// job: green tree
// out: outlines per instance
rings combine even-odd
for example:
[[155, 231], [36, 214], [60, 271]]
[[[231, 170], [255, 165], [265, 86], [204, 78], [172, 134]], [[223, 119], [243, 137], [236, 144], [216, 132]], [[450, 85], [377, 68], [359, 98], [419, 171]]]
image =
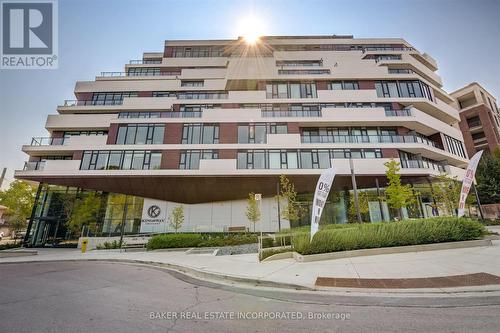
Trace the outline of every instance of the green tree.
[[261, 218], [261, 214], [258, 202], [255, 198], [255, 194], [250, 192], [247, 201], [247, 205], [246, 212], [245, 214], [247, 218], [253, 225], [253, 230], [255, 233], [255, 225]]
[[301, 211], [300, 207], [297, 201], [297, 192], [295, 191], [294, 184], [284, 175], [280, 175], [280, 192], [276, 199], [280, 201], [281, 218], [291, 221], [296, 220], [300, 217]]
[[500, 148], [496, 148], [490, 155], [483, 155], [476, 174], [477, 188], [478, 193], [481, 204], [496, 204], [500, 203]]
[[11, 183], [10, 184], [9, 188], [3, 191], [0, 191], [0, 204], [5, 206], [8, 208], [5, 214], [6, 220], [9, 224], [12, 231], [17, 232], [27, 227], [26, 221], [30, 218], [36, 195], [36, 188], [28, 183], [20, 180], [16, 180]]
[[385, 190], [386, 195], [387, 199], [386, 199], [388, 206], [392, 208], [397, 210], [399, 215], [399, 219], [401, 220], [403, 215], [402, 208], [412, 204], [415, 200], [412, 189], [411, 189], [410, 185], [402, 185], [401, 181], [400, 168], [400, 163], [392, 159], [388, 162], [384, 163], [387, 169], [386, 172], [386, 176], [388, 180], [388, 185]]
[[100, 205], [100, 196], [95, 192], [90, 192], [82, 197], [77, 197], [74, 204], [71, 215], [68, 220], [68, 224], [67, 225], [69, 229], [74, 235], [77, 235], [83, 230], [81, 229], [85, 226], [89, 228], [87, 229], [93, 233], [96, 233], [97, 229], [97, 223], [99, 215]]
[[[369, 200], [368, 193], [365, 191], [359, 191], [359, 189], [357, 193], [358, 195], [358, 201], [360, 213], [362, 217], [368, 215], [369, 213]], [[355, 204], [354, 197], [354, 193], [350, 193], [349, 196], [348, 220], [353, 223], [357, 223], [358, 222]]]
[[452, 178], [447, 173], [443, 173], [436, 177], [436, 181], [433, 185], [433, 190], [432, 195], [435, 202], [432, 206], [437, 209], [440, 208], [449, 212], [453, 215], [456, 215], [456, 210], [458, 207], [458, 203], [460, 195], [461, 185], [456, 176]]
[[169, 217], [169, 224], [175, 231], [176, 234], [178, 231], [182, 226], [184, 222], [184, 208], [181, 204], [180, 206], [175, 207], [172, 211]]

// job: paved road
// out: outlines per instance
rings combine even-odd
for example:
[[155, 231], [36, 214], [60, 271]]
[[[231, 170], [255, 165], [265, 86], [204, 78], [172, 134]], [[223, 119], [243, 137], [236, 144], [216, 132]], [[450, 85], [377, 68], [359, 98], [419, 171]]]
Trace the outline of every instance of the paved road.
[[[500, 299], [492, 297], [444, 300], [440, 299], [428, 300], [406, 299], [392, 300], [372, 297], [362, 298], [291, 294], [283, 291], [264, 292], [227, 287], [221, 287], [183, 277], [178, 274], [171, 274], [161, 269], [140, 265], [99, 262], [52, 262], [46, 263], [0, 264], [0, 332], [214, 332], [442, 332], [497, 332], [500, 325]], [[272, 319], [251, 319], [260, 316], [289, 316], [290, 320]], [[309, 313], [324, 317], [314, 320], [308, 319]], [[229, 319], [240, 315], [247, 319]]]

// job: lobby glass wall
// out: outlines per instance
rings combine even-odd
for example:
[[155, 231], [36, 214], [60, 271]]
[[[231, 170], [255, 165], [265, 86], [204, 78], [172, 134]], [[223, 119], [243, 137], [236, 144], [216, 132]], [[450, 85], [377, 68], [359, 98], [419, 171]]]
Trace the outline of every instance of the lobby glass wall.
[[40, 188], [35, 203], [33, 217], [28, 226], [26, 242], [26, 246], [50, 246], [69, 247], [76, 246], [80, 236], [87, 236], [92, 237], [121, 235], [122, 225], [125, 234], [134, 234], [139, 232], [143, 201], [142, 198], [96, 191], [89, 191], [76, 188], [44, 184], [39, 184]]

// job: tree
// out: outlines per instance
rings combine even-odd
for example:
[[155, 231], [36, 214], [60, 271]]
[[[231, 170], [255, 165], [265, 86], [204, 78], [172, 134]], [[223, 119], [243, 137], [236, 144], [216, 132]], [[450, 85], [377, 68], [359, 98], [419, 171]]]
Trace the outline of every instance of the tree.
[[93, 233], [97, 232], [97, 223], [99, 215], [100, 205], [100, 196], [95, 192], [88, 192], [85, 196], [81, 197], [75, 199], [74, 207], [73, 207], [71, 215], [68, 220], [68, 228], [73, 234], [77, 235], [83, 230], [81, 229], [85, 226], [89, 228], [87, 229]]
[[5, 206], [8, 208], [5, 214], [7, 223], [9, 223], [11, 230], [18, 232], [26, 227], [26, 221], [30, 218], [36, 195], [36, 191], [35, 187], [26, 182], [18, 180], [14, 180], [10, 185], [8, 189], [0, 192], [0, 204]]
[[247, 206], [245, 215], [250, 222], [253, 223], [253, 230], [255, 233], [255, 225], [261, 218], [261, 214], [258, 202], [255, 198], [255, 194], [253, 193], [249, 193], [249, 196], [247, 200]]
[[449, 212], [454, 215], [456, 214], [456, 210], [458, 207], [458, 203], [460, 195], [461, 185], [456, 176], [452, 178], [447, 173], [443, 173], [436, 177], [437, 179], [433, 186], [433, 190], [432, 195], [435, 202], [432, 206], [436, 209], [440, 208]]
[[479, 165], [476, 173], [477, 189], [481, 204], [496, 204], [500, 203], [500, 148], [496, 148], [490, 155], [484, 155]]
[[385, 190], [387, 198], [386, 200], [389, 207], [397, 210], [399, 215], [399, 219], [401, 219], [403, 215], [402, 212], [402, 208], [411, 204], [415, 201], [414, 195], [410, 185], [402, 185], [401, 182], [400, 167], [400, 163], [392, 159], [388, 162], [384, 163], [387, 169], [386, 172], [386, 176], [388, 180], [388, 185]]
[[[369, 202], [368, 193], [365, 191], [359, 191], [359, 189], [357, 193], [358, 195], [358, 199], [359, 209], [361, 216], [365, 216], [369, 214]], [[357, 217], [354, 198], [354, 194], [350, 193], [349, 197], [348, 220], [351, 222], [356, 223], [358, 222]]]
[[297, 220], [301, 212], [300, 208], [297, 201], [297, 192], [295, 191], [294, 184], [284, 175], [280, 175], [280, 192], [277, 198], [282, 204], [280, 205], [281, 213], [281, 218], [285, 219], [291, 222], [293, 220]]
[[184, 208], [181, 204], [180, 206], [175, 207], [172, 211], [169, 217], [169, 224], [175, 231], [176, 234], [178, 231], [182, 226], [184, 222]]

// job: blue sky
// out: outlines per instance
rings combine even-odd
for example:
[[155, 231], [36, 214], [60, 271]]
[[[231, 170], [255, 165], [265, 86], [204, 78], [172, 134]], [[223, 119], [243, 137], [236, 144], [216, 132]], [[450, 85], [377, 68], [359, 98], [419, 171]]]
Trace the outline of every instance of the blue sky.
[[437, 60], [445, 90], [452, 91], [472, 81], [478, 81], [496, 97], [500, 97], [500, 0], [411, 0], [403, 1], [381, 0], [375, 1], [293, 0], [240, 1], [148, 0], [59, 0], [59, 70], [0, 70], [0, 168], [8, 167], [7, 179], [12, 180], [13, 169], [21, 169], [28, 156], [20, 151], [21, 145], [29, 143], [32, 136], [47, 136], [44, 126], [47, 114], [55, 114], [57, 105], [65, 99], [72, 99], [75, 80], [91, 80], [102, 71], [121, 71], [129, 59], [140, 59], [143, 51], [161, 51], [165, 39], [235, 38], [238, 34], [238, 22], [250, 15], [257, 17], [266, 25], [268, 35], [351, 34], [355, 37], [401, 37], [413, 44], [419, 51], [428, 53]]

